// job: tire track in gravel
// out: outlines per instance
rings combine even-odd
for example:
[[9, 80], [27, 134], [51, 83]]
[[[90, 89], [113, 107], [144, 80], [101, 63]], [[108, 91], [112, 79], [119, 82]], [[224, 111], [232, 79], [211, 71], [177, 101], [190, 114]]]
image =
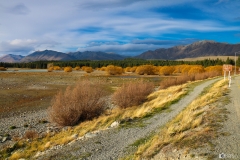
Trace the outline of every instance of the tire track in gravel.
[[78, 159], [105, 160], [118, 159], [128, 154], [129, 149], [126, 148], [128, 147], [136, 141], [147, 136], [153, 132], [154, 132], [164, 125], [178, 114], [189, 104], [195, 99], [197, 98], [204, 88], [215, 82], [220, 79], [213, 79], [205, 82], [195, 87], [188, 95], [183, 98], [178, 102], [170, 106], [172, 111], [168, 113], [159, 113], [143, 122], [148, 125], [143, 127], [119, 128], [114, 129], [110, 129], [100, 132], [93, 137], [75, 142], [70, 145], [64, 146], [60, 149], [49, 152], [38, 159]]
[[214, 152], [215, 155], [220, 158], [233, 159], [239, 160], [240, 158], [240, 76], [236, 76], [232, 81], [232, 84], [230, 88], [230, 92], [229, 94], [231, 102], [227, 105], [225, 106], [229, 113], [227, 121], [224, 122], [224, 125], [221, 131], [229, 133], [231, 135], [226, 136], [222, 136], [218, 138], [215, 142], [216, 146]]

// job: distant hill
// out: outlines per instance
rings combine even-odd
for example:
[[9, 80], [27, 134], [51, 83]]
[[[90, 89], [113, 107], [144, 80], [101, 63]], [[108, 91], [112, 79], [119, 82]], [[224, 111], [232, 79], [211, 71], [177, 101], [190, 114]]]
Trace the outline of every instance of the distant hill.
[[51, 60], [58, 61], [63, 61], [72, 60], [75, 58], [67, 54], [60, 52], [50, 50], [46, 50], [44, 51], [37, 51], [25, 57], [21, 60], [21, 62], [25, 62], [40, 61], [53, 61]]
[[19, 55], [7, 54], [9, 55], [5, 55], [1, 57], [0, 58], [0, 62], [6, 62], [10, 63], [19, 62], [22, 58], [23, 60], [24, 56]]
[[90, 51], [86, 51], [84, 52], [73, 52], [67, 53], [70, 55], [74, 57], [75, 57], [76, 60], [121, 60], [127, 57], [118, 54], [112, 53], [98, 52]]
[[136, 57], [136, 58], [147, 59], [160, 59], [173, 60], [187, 58], [192, 58], [208, 56], [234, 56], [235, 52], [240, 51], [240, 44], [234, 44], [220, 43], [213, 41], [200, 41], [189, 45], [181, 46], [177, 46], [165, 49], [166, 48], [155, 49], [157, 50], [151, 51], [147, 51], [137, 56]]

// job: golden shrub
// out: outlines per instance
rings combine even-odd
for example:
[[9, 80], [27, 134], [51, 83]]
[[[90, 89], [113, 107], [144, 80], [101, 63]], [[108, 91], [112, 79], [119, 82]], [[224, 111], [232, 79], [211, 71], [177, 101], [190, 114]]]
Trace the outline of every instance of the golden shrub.
[[190, 65], [186, 65], [182, 68], [181, 73], [185, 74], [189, 74], [188, 73], [191, 68], [191, 66]]
[[127, 67], [123, 70], [125, 70], [125, 72], [131, 72], [131, 67]]
[[135, 72], [140, 75], [145, 75], [143, 74], [151, 75], [155, 75], [155, 66], [151, 65], [140, 65], [142, 66], [138, 66]]
[[48, 72], [52, 72], [54, 68], [53, 67], [49, 67], [48, 70]]
[[102, 71], [106, 71], [107, 69], [107, 67], [101, 67], [100, 70]]
[[81, 67], [80, 66], [77, 66], [73, 69], [77, 71], [81, 70]]
[[191, 67], [192, 68], [188, 71], [188, 75], [192, 75], [200, 73], [203, 73], [204, 71], [204, 67], [200, 65], [199, 66], [195, 66]]
[[85, 67], [84, 70], [85, 72], [89, 73], [93, 72], [93, 68], [91, 67]]
[[210, 66], [205, 68], [205, 71], [208, 72], [216, 72], [220, 75], [221, 75], [223, 71], [223, 67], [219, 65], [215, 65], [217, 66]]
[[133, 66], [132, 68], [131, 66], [130, 72], [135, 72], [137, 68], [137, 66]]
[[57, 66], [53, 66], [53, 70], [61, 70], [61, 67]]
[[160, 73], [164, 75], [169, 75], [173, 74], [174, 70], [175, 70], [174, 66], [163, 66], [162, 68], [161, 66]]
[[72, 72], [72, 67], [69, 66], [64, 68], [64, 72]]
[[106, 72], [110, 75], [121, 75], [123, 72], [123, 68], [118, 66], [110, 65], [109, 64], [106, 68]]

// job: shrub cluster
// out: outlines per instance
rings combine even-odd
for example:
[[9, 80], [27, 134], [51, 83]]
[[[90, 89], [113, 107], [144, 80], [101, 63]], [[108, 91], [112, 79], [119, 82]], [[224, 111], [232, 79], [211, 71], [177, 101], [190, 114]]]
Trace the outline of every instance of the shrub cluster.
[[189, 81], [201, 80], [205, 79], [210, 78], [221, 75], [221, 73], [214, 71], [210, 72], [206, 72], [193, 74], [187, 75], [187, 74], [174, 78], [168, 78], [161, 81], [160, 85], [160, 89], [164, 89], [170, 87], [170, 86], [179, 85], [183, 84]]
[[110, 75], [121, 75], [123, 72], [123, 68], [118, 66], [110, 65], [109, 64], [106, 68], [107, 73]]
[[61, 70], [61, 67], [59, 66], [53, 66], [53, 69], [56, 70]]
[[132, 82], [124, 84], [115, 92], [113, 96], [113, 100], [115, 104], [122, 108], [125, 108], [138, 105], [144, 102], [149, 94], [154, 90], [154, 84], [152, 83], [140, 81], [138, 82]]
[[72, 67], [69, 66], [64, 68], [64, 72], [72, 72]]
[[77, 71], [81, 70], [81, 67], [80, 66], [77, 66], [73, 69]]
[[83, 66], [82, 69], [84, 71], [88, 73], [89, 73], [93, 72], [93, 68], [91, 67]]
[[76, 86], [72, 87], [70, 87], [70, 86], [66, 88], [65, 92], [58, 92], [54, 99], [53, 98], [52, 104], [49, 108], [49, 116], [52, 122], [54, 122], [61, 126], [72, 126], [82, 121], [91, 119], [98, 116], [104, 111], [105, 103], [103, 96], [105, 96], [105, 93], [100, 83], [92, 83], [87, 80], [81, 80]]
[[172, 75], [175, 69], [175, 67], [173, 66], [164, 66], [160, 68], [160, 74], [162, 74], [166, 76], [167, 75]]
[[140, 65], [142, 66], [138, 66], [135, 71], [137, 74], [142, 75], [146, 74], [149, 75], [154, 75], [159, 73], [158, 68], [156, 66], [150, 65]]

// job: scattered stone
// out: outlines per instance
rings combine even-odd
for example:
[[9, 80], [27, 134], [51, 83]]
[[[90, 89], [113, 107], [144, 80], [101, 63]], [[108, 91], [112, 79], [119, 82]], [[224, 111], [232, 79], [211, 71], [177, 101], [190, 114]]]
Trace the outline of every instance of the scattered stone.
[[7, 141], [8, 137], [3, 137], [1, 142], [3, 143]]
[[78, 138], [78, 134], [74, 134], [70, 137], [73, 139], [77, 139]]
[[114, 122], [110, 125], [111, 128], [115, 128], [119, 126], [120, 123], [116, 121]]
[[86, 133], [84, 137], [87, 138], [91, 138], [96, 136], [96, 133], [87, 133], [87, 135]]

